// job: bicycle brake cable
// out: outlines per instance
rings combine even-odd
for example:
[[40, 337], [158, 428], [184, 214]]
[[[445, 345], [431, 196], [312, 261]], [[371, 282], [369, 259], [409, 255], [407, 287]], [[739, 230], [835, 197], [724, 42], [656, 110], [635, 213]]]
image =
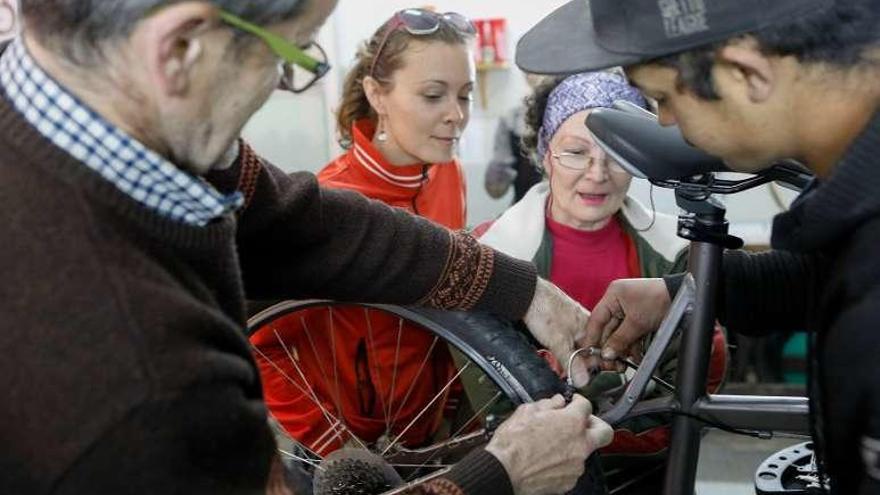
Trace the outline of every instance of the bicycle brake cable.
[[[682, 416], [696, 420], [709, 426], [729, 433], [748, 436], [760, 439], [767, 440], [771, 439], [776, 436], [774, 432], [767, 430], [753, 430], [737, 428], [718, 421], [712, 420], [681, 411], [671, 410], [670, 414]], [[571, 396], [575, 391], [572, 375], [570, 371], [575, 358], [583, 352], [587, 352], [589, 357], [601, 355], [601, 349], [594, 347], [584, 347], [573, 352], [569, 358], [568, 365], [566, 369], [567, 375], [565, 396], [566, 402], [570, 402]], [[651, 379], [670, 392], [674, 392], [675, 388], [672, 384], [652, 374]], [[638, 365], [629, 359], [617, 358], [616, 360], [635, 370], [638, 369]]]

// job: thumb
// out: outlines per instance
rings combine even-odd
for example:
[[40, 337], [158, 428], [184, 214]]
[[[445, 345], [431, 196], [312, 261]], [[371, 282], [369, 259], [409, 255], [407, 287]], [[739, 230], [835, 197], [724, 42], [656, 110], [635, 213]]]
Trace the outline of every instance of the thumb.
[[650, 329], [642, 329], [636, 324], [634, 319], [630, 317], [625, 317], [616, 331], [611, 334], [604, 346], [602, 352], [602, 358], [606, 360], [614, 360], [621, 356], [626, 356], [629, 348], [636, 342], [646, 334], [650, 333]]
[[592, 411], [592, 405], [586, 398], [579, 394], [574, 394], [571, 401], [566, 408], [568, 410], [573, 411], [573, 413], [582, 418], [586, 418], [591, 417]]
[[587, 431], [588, 442], [597, 449], [609, 445], [612, 441], [614, 436], [614, 432], [611, 426], [606, 422], [596, 416], [590, 416]]
[[595, 306], [587, 322], [585, 334], [579, 341], [582, 346], [587, 347], [599, 347], [607, 326], [615, 324], [615, 315], [623, 312], [619, 303], [613, 294], [606, 293], [602, 298]]

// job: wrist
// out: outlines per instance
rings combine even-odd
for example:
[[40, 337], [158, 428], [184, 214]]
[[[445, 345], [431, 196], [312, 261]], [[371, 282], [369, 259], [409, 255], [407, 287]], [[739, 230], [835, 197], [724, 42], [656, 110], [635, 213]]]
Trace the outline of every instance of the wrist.
[[540, 277], [537, 277], [535, 283], [535, 287], [532, 299], [526, 312], [523, 319], [527, 326], [546, 310], [544, 307], [548, 301], [549, 283], [544, 279]]

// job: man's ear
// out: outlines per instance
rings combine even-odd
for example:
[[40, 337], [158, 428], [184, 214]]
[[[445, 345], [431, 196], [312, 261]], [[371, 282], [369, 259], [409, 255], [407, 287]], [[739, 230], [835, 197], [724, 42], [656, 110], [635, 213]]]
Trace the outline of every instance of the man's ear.
[[371, 106], [376, 113], [381, 116], [386, 114], [385, 97], [385, 90], [379, 82], [371, 76], [366, 76], [362, 82], [364, 92]]
[[141, 49], [135, 53], [146, 54], [149, 76], [155, 87], [167, 96], [179, 96], [185, 94], [191, 84], [192, 70], [204, 53], [203, 44], [199, 37], [218, 22], [217, 10], [206, 2], [191, 1], [171, 4], [142, 21], [133, 34], [134, 41]]
[[751, 102], [758, 103], [765, 101], [771, 96], [777, 79], [776, 68], [772, 62], [771, 58], [761, 52], [755, 40], [750, 38], [745, 39], [726, 45], [718, 51], [716, 58], [716, 68], [723, 71], [727, 71], [727, 76], [746, 85], [747, 95]]

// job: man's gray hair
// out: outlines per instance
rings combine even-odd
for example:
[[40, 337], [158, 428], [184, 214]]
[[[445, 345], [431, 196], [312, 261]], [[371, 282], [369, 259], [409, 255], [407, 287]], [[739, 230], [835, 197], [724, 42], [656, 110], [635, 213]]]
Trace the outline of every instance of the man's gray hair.
[[[154, 10], [183, 0], [20, 0], [21, 10], [27, 30], [73, 62], [84, 64], [96, 62], [100, 57], [100, 49], [105, 42], [128, 36], [136, 24]], [[310, 0], [271, 0], [257, 1], [235, 0], [205, 0], [231, 13], [259, 25], [265, 26], [291, 19], [299, 15]]]

